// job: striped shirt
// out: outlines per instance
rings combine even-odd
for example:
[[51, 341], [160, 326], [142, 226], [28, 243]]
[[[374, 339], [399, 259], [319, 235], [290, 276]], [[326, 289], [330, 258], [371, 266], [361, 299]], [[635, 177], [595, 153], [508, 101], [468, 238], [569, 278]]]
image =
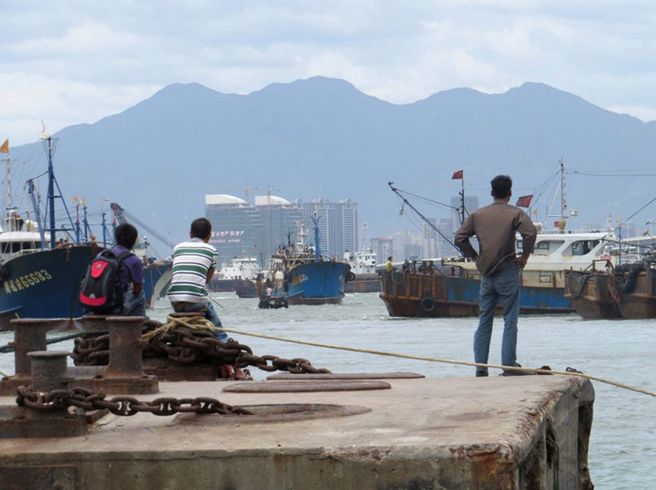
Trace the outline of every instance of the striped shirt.
[[193, 238], [188, 241], [180, 243], [175, 247], [172, 255], [173, 259], [171, 283], [167, 295], [171, 303], [181, 302], [202, 303], [207, 303], [207, 279], [208, 271], [216, 266], [216, 249], [211, 245], [198, 238]]

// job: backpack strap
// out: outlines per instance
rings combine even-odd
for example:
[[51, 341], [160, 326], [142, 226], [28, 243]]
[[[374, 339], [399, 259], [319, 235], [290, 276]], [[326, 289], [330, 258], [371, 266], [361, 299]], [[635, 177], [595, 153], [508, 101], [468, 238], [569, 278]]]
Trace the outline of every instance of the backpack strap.
[[120, 266], [124, 260], [130, 256], [134, 255], [134, 253], [133, 253], [129, 251], [116, 255], [116, 257], [115, 257]]

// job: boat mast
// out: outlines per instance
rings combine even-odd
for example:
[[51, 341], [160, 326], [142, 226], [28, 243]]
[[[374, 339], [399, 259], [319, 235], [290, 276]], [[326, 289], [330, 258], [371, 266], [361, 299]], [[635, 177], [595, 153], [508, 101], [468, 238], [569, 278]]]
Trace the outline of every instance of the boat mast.
[[567, 207], [567, 203], [565, 191], [565, 179], [564, 160], [561, 158], [559, 162], [560, 166], [560, 212], [559, 229], [560, 233], [564, 233], [566, 224], [566, 217], [565, 215]]
[[319, 229], [318, 225], [320, 217], [318, 215], [315, 210], [315, 212], [311, 219], [313, 223], [314, 229], [315, 254], [316, 259], [319, 260], [320, 258], [320, 250], [319, 233]]
[[54, 249], [56, 247], [55, 202], [54, 181], [53, 158], [53, 151], [52, 136], [47, 133], [44, 126], [42, 134], [42, 139], [46, 147], [46, 151], [48, 160], [48, 189], [47, 193], [48, 207], [47, 213], [49, 218], [50, 246]]
[[6, 205], [6, 209], [8, 210], [14, 207], [13, 202], [12, 178], [11, 175], [11, 166], [12, 160], [9, 158], [4, 159], [5, 165], [6, 175], [5, 179], [6, 185], [6, 199], [5, 203]]
[[41, 219], [40, 208], [36, 195], [35, 186], [32, 178], [27, 181], [28, 193], [30, 196], [39, 233], [40, 237], [40, 245], [41, 249], [45, 249], [45, 233]]
[[459, 194], [460, 198], [460, 204], [459, 213], [460, 225], [464, 224], [465, 218], [465, 203], [464, 180], [464, 172], [463, 175], [461, 179], [461, 190]]

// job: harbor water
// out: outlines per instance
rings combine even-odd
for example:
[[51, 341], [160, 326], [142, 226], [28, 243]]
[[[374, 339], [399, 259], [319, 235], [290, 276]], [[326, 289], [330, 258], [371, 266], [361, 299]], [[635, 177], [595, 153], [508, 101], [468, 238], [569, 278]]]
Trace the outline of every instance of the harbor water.
[[[306, 306], [300, 305], [278, 310], [259, 310], [256, 299], [240, 299], [227, 292], [213, 297], [223, 306], [217, 309], [225, 325], [238, 329], [278, 336], [355, 347], [470, 361], [472, 357], [472, 337], [477, 321], [473, 318], [449, 319], [422, 319], [390, 318], [377, 293], [347, 295], [341, 305]], [[528, 367], [547, 365], [559, 370], [571, 367], [598, 376], [656, 391], [653, 366], [656, 353], [656, 320], [585, 321], [574, 315], [521, 316], [518, 349], [519, 362]], [[596, 398], [589, 458], [592, 479], [597, 490], [656, 489], [656, 423], [654, 398], [595, 382]], [[305, 357], [316, 366], [342, 372], [385, 371], [412, 371], [422, 373], [429, 377], [473, 376], [473, 368], [309, 347], [233, 334], [236, 339], [251, 346], [257, 355], [270, 354], [288, 358]], [[489, 362], [499, 363], [502, 321], [499, 317], [496, 321]], [[164, 321], [169, 310], [167, 300], [161, 300], [149, 316]], [[0, 353], [0, 370], [10, 375], [13, 371], [13, 355]], [[0, 332], [0, 346], [12, 339], [12, 333]], [[71, 350], [72, 341], [57, 344], [57, 349]], [[255, 379], [263, 379], [268, 373], [252, 369]], [[402, 416], [412, 417], [412, 406]], [[491, 376], [499, 372], [491, 369]]]

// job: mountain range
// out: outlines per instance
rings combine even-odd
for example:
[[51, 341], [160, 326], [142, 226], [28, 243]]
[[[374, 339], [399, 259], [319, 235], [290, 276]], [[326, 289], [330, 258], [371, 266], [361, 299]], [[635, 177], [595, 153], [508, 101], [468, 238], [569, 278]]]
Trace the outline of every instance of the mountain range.
[[[407, 217], [399, 217], [400, 203], [386, 183], [392, 181], [405, 190], [445, 203], [459, 192], [461, 183], [450, 179], [455, 170], [464, 169], [466, 195], [478, 195], [482, 205], [489, 201], [489, 179], [502, 172], [513, 176], [515, 195], [542, 193], [536, 207], [544, 215], [553, 195], [544, 184], [557, 173], [561, 157], [566, 162], [568, 207], [579, 210], [578, 223], [605, 223], [607, 213], [626, 218], [656, 194], [653, 177], [656, 124], [600, 108], [581, 98], [540, 83], [527, 83], [500, 94], [485, 94], [465, 87], [440, 92], [411, 104], [393, 104], [365, 94], [344, 80], [317, 77], [283, 84], [275, 83], [247, 95], [224, 94], [196, 83], [170, 85], [132, 107], [91, 124], [74, 125], [58, 131], [55, 166], [61, 189], [68, 195], [85, 196], [90, 209], [100, 208], [103, 197], [117, 202], [174, 241], [185, 237], [190, 220], [204, 213], [204, 194], [260, 195], [270, 193], [290, 199], [352, 199], [358, 203], [360, 221], [369, 223], [370, 237], [413, 226]], [[38, 142], [12, 149], [12, 156], [18, 160], [37, 151]], [[428, 217], [449, 217], [449, 211], [417, 202]], [[648, 209], [633, 220], [643, 225], [656, 211]], [[621, 172], [642, 177], [609, 177]]]

